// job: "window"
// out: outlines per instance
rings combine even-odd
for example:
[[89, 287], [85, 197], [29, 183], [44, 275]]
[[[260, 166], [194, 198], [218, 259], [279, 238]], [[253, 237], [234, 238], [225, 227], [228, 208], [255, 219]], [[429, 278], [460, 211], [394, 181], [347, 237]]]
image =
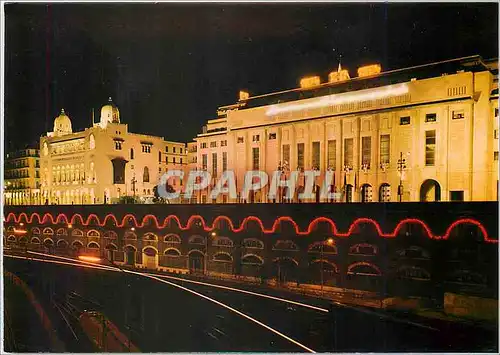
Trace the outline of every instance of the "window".
[[158, 161], [161, 162], [161, 151], [159, 151], [158, 154]]
[[436, 113], [430, 113], [426, 114], [425, 118], [425, 122], [436, 122]]
[[118, 140], [116, 140], [114, 141], [115, 145], [115, 150], [122, 150], [122, 141]]
[[494, 111], [494, 116], [495, 118], [498, 117], [498, 108], [495, 108]]
[[208, 158], [207, 154], [203, 154], [202, 157], [202, 168], [203, 170], [207, 170], [208, 160]]
[[371, 160], [371, 137], [362, 137], [362, 163], [363, 165], [367, 164], [368, 169], [370, 168]]
[[146, 144], [142, 144], [142, 152], [145, 153], [150, 153], [151, 151], [151, 145]]
[[390, 135], [386, 134], [387, 135], [381, 135], [380, 138], [380, 163], [386, 165], [390, 164]]
[[259, 170], [259, 159], [260, 155], [259, 148], [252, 148], [252, 166], [253, 170]]
[[336, 140], [329, 140], [328, 143], [328, 157], [327, 155], [328, 163], [328, 168], [331, 169], [335, 170], [336, 168]]
[[298, 169], [303, 169], [304, 167], [304, 143], [298, 143], [297, 146], [297, 165]]
[[144, 166], [143, 177], [143, 182], [149, 182], [149, 170], [147, 166], [145, 168]]
[[165, 152], [168, 153], [169, 149], [168, 150], [168, 146], [165, 147]]
[[494, 160], [497, 161], [499, 160], [498, 157], [499, 152], [497, 151], [495, 151], [494, 154]]
[[160, 166], [158, 169], [159, 173], [163, 172], [162, 171], [162, 168]]
[[348, 138], [344, 140], [344, 165], [351, 167], [353, 167], [353, 140], [352, 138]]
[[500, 130], [496, 129], [494, 131], [494, 139], [498, 139], [499, 137], [499, 131]]
[[382, 202], [390, 202], [391, 194], [391, 188], [389, 184], [385, 183], [381, 185], [379, 193], [379, 201]]
[[435, 130], [431, 130], [433, 131], [426, 131], [425, 134], [425, 165], [428, 166], [434, 166], [435, 164], [435, 147], [436, 141]]
[[133, 160], [134, 158], [134, 150], [132, 147], [130, 150], [130, 159]]
[[176, 147], [173, 147], [173, 153], [176, 153]]
[[456, 110], [458, 111], [453, 111], [452, 114], [452, 119], [463, 119], [464, 117], [464, 110]]
[[221, 140], [220, 145], [222, 147], [227, 146], [227, 140]]
[[287, 145], [283, 145], [282, 149], [282, 153], [283, 163], [285, 163], [285, 162], [289, 164], [290, 162], [290, 145], [286, 144]]
[[400, 117], [400, 125], [409, 125], [410, 123], [410, 116], [403, 116], [405, 117]]
[[462, 191], [450, 191], [450, 201], [464, 201], [464, 192]]
[[237, 143], [244, 143], [244, 137], [237, 137]]
[[253, 135], [252, 137], [252, 141], [255, 142], [259, 142], [260, 140], [260, 135]]
[[212, 153], [212, 175], [215, 176], [217, 175], [217, 153]]
[[181, 147], [180, 149], [180, 154], [184, 153], [183, 152], [183, 149]]
[[176, 159], [177, 158], [173, 157], [173, 164], [176, 164]]
[[165, 163], [168, 164], [168, 156], [166, 156], [165, 159]]
[[226, 171], [227, 169], [227, 152], [223, 152], [222, 155], [222, 167], [223, 171]]
[[217, 142], [216, 141], [212, 141], [211, 143], [210, 141], [210, 148], [214, 148], [217, 147]]
[[275, 140], [276, 138], [276, 133], [269, 133], [268, 139], [271, 140]]
[[207, 148], [207, 144], [208, 143], [205, 142], [201, 143], [201, 148], [204, 149], [202, 148]]
[[180, 159], [180, 164], [184, 163], [183, 162], [183, 159], [181, 157]]
[[320, 142], [313, 142], [312, 145], [312, 168], [315, 169], [320, 169]]

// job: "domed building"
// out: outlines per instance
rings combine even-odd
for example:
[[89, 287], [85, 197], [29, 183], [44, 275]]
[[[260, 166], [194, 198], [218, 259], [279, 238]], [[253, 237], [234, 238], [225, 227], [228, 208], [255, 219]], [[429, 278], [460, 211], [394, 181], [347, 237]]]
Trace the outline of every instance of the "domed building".
[[55, 118], [54, 122], [53, 135], [56, 136], [61, 136], [65, 135], [73, 133], [72, 132], [72, 126], [70, 118], [66, 115], [64, 109], [62, 109], [60, 115]]
[[[70, 118], [62, 110], [60, 115], [54, 119], [54, 131], [40, 138], [41, 157], [40, 162], [40, 173], [42, 201], [51, 204], [98, 204], [119, 202], [124, 195], [144, 199], [145, 201], [153, 198], [155, 188], [161, 175], [169, 169], [182, 169], [187, 167], [186, 151], [184, 143], [166, 141], [161, 137], [128, 132], [128, 125], [120, 121], [120, 111], [110, 98], [101, 109], [99, 122], [95, 122], [92, 114], [92, 126], [81, 131], [73, 132]], [[180, 186], [178, 181], [175, 185]]]

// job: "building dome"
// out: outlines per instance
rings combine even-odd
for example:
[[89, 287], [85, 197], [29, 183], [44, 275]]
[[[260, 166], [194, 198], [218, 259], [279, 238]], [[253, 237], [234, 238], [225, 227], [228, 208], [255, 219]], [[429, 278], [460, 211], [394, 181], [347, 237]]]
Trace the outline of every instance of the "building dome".
[[104, 127], [106, 126], [108, 122], [115, 123], [120, 123], [120, 119], [119, 110], [117, 106], [113, 103], [111, 97], [109, 97], [108, 102], [108, 104], [104, 105], [101, 110], [101, 114], [100, 121], [101, 126]]
[[54, 135], [59, 136], [69, 134], [73, 133], [72, 132], [72, 126], [70, 118], [66, 115], [64, 109], [62, 109], [60, 115], [55, 118], [54, 123], [54, 130], [53, 128]]

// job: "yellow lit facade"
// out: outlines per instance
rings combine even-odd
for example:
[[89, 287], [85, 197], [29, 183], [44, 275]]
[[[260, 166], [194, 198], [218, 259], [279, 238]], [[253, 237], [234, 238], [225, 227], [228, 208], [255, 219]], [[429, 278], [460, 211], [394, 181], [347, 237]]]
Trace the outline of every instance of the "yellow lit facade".
[[4, 166], [4, 205], [23, 205], [40, 204], [41, 200], [40, 192], [39, 159], [39, 149], [25, 149], [7, 154]]
[[[128, 125], [120, 122], [120, 111], [109, 99], [109, 104], [102, 106], [100, 120], [91, 127], [79, 132], [73, 132], [69, 116], [63, 111], [54, 121], [54, 130], [40, 138], [40, 169], [42, 202], [48, 204], [92, 204], [115, 203], [125, 196], [129, 196], [141, 199], [145, 202], [152, 200], [155, 187], [158, 183], [161, 175], [169, 169], [184, 169], [187, 165], [185, 144], [166, 141], [161, 137], [132, 133], [128, 131]], [[168, 181], [175, 188], [180, 186], [180, 181]]]
[[[387, 72], [376, 73], [380, 69], [374, 67], [362, 68], [360, 77], [344, 81], [324, 83], [313, 89], [307, 99], [300, 99], [301, 89], [250, 97], [247, 101], [219, 108], [219, 118], [209, 121], [203, 132], [197, 136], [197, 168], [209, 170], [216, 177], [226, 168], [235, 171], [238, 192], [242, 190], [245, 171], [262, 170], [271, 176], [274, 171], [282, 169], [286, 178], [289, 170], [320, 170], [316, 183], [321, 186], [326, 170], [335, 170], [335, 191], [342, 193], [342, 201], [354, 202], [417, 201], [489, 201], [498, 199], [498, 61], [485, 61], [479, 56], [472, 56]], [[267, 200], [268, 188], [253, 196], [253, 202], [273, 202]], [[208, 201], [209, 188], [199, 199], [203, 202], [235, 202], [225, 197], [215, 201]], [[299, 176], [298, 182], [299, 190], [304, 183], [304, 176]]]

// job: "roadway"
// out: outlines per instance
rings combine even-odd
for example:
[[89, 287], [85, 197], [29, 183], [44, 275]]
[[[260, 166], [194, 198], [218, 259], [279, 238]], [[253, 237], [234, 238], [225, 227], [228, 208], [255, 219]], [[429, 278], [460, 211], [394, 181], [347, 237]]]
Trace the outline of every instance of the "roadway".
[[[246, 288], [223, 288], [204, 282], [194, 282], [173, 277], [151, 276], [119, 270], [115, 268], [101, 269], [68, 265], [5, 257], [4, 261], [6, 269], [15, 273], [30, 285], [36, 294], [53, 295], [49, 298], [74, 309], [76, 313], [85, 310], [101, 311], [120, 328], [142, 352], [280, 352], [329, 351], [346, 352], [407, 351], [491, 351], [497, 348], [497, 338], [495, 333], [475, 328], [439, 323], [417, 323], [388, 314], [335, 304], [332, 313], [328, 313], [326, 301], [276, 292], [270, 297], [257, 290], [243, 292]], [[69, 331], [60, 331], [66, 335], [67, 348], [73, 351], [88, 351], [88, 348], [78, 350], [78, 343]], [[80, 336], [79, 329], [73, 329]]]

